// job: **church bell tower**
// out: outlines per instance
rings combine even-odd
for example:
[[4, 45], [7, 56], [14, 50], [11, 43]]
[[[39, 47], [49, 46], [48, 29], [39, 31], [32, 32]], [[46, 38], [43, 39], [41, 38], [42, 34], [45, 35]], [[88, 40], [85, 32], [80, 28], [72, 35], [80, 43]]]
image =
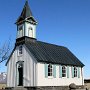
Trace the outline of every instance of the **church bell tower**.
[[20, 16], [19, 17], [16, 22], [17, 28], [17, 39], [19, 39], [23, 37], [28, 37], [34, 39], [36, 39], [36, 28], [37, 22], [34, 18], [31, 11], [29, 6], [28, 1], [26, 1], [23, 9]]

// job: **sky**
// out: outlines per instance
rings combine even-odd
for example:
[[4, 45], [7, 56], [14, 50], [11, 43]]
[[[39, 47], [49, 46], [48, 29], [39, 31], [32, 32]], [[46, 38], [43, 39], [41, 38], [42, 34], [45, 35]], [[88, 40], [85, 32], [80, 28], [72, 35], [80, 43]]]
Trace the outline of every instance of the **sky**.
[[[37, 21], [38, 22], [37, 29], [37, 40], [42, 41], [67, 47], [80, 61], [84, 63], [85, 67], [84, 68], [84, 77], [86, 78], [90, 78], [90, 40], [90, 0], [28, 0], [29, 2], [30, 7], [34, 17]], [[14, 46], [15, 41], [16, 37], [17, 28], [16, 27], [15, 22], [20, 15], [24, 5], [25, 4], [25, 0], [0, 0], [0, 46], [7, 41], [8, 41], [9, 38], [11, 38], [11, 42], [13, 45], [11, 46]], [[3, 64], [0, 64], [0, 72], [5, 71], [6, 71], [6, 67], [4, 66], [4, 62]]]

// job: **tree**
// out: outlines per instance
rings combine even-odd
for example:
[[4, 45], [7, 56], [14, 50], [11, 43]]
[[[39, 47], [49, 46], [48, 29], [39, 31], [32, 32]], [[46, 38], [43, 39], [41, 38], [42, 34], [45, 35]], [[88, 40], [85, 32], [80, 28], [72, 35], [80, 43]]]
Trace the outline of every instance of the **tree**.
[[4, 43], [0, 48], [0, 63], [1, 63], [7, 60], [10, 54], [10, 39], [9, 41]]

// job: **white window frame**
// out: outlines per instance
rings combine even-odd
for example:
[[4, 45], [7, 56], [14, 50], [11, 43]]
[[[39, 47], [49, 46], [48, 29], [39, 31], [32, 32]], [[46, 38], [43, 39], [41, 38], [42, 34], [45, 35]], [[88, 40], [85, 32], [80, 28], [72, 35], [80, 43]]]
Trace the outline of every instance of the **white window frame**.
[[77, 67], [74, 67], [74, 77], [77, 77], [78, 75]]
[[52, 64], [48, 64], [48, 77], [52, 77], [53, 75], [53, 65]]
[[30, 27], [28, 29], [28, 35], [29, 37], [33, 37], [33, 29], [34, 28]]
[[22, 25], [20, 26], [19, 26], [18, 31], [19, 35], [18, 33], [19, 36], [17, 37], [22, 37], [23, 35], [23, 25]]
[[63, 78], [67, 77], [67, 73], [66, 75], [67, 71], [66, 66], [62, 66], [62, 78]]

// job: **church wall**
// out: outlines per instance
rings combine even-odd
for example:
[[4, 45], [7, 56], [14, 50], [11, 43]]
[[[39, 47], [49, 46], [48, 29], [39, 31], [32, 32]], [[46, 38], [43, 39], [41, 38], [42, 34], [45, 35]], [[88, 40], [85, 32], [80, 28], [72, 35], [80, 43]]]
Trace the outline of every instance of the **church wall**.
[[25, 50], [24, 53], [25, 57], [24, 58], [25, 62], [24, 71], [24, 86], [36, 86], [36, 80], [37, 82], [36, 77], [36, 69], [37, 63], [35, 59], [26, 47], [24, 46], [25, 47], [24, 50]]
[[16, 67], [16, 63], [19, 61], [24, 61], [23, 64], [24, 62], [23, 71], [23, 85], [26, 86], [36, 86], [36, 62], [34, 58], [25, 46], [24, 44], [23, 47], [23, 55], [18, 55], [18, 48], [17, 46], [11, 57], [7, 65], [7, 69], [8, 67], [7, 72], [7, 87], [13, 87], [18, 86], [18, 76]]
[[52, 77], [47, 77], [46, 79], [45, 74], [45, 64], [41, 63], [37, 63], [37, 62], [33, 56], [24, 44], [23, 47], [23, 55], [18, 55], [18, 48], [17, 46], [11, 57], [7, 65], [8, 70], [7, 71], [7, 86], [10, 87], [14, 87], [18, 85], [18, 77], [17, 73], [16, 64], [18, 61], [24, 61], [23, 64], [24, 62], [23, 75], [23, 86], [67, 86], [72, 83], [75, 83], [77, 85], [83, 85], [84, 83], [83, 76], [82, 78], [83, 74], [82, 76], [83, 73], [83, 69], [81, 74], [81, 68], [80, 71], [80, 78], [76, 77], [77, 78], [72, 78], [71, 72], [71, 68], [69, 65], [69, 78], [66, 77], [62, 78], [59, 77], [59, 65], [56, 65], [56, 77], [55, 79], [52, 75]]
[[17, 51], [16, 53], [17, 49], [16, 47], [16, 49], [13, 53], [7, 65], [7, 86], [10, 87], [15, 87], [16, 85], [16, 69], [17, 55]]
[[[59, 75], [59, 65], [56, 65], [56, 78], [52, 77], [54, 76], [45, 78], [45, 68], [44, 64], [40, 63], [38, 63], [37, 68], [38, 68], [37, 79], [38, 83], [37, 81], [37, 86], [67, 86], [72, 83], [75, 83], [77, 85], [83, 85], [84, 84], [83, 80], [84, 81], [81, 74], [81, 68], [80, 71], [80, 78], [77, 77], [73, 78], [72, 79], [71, 71], [71, 67], [69, 67], [69, 78], [65, 77], [60, 78]], [[83, 73], [83, 72], [82, 71], [82, 73]]]

